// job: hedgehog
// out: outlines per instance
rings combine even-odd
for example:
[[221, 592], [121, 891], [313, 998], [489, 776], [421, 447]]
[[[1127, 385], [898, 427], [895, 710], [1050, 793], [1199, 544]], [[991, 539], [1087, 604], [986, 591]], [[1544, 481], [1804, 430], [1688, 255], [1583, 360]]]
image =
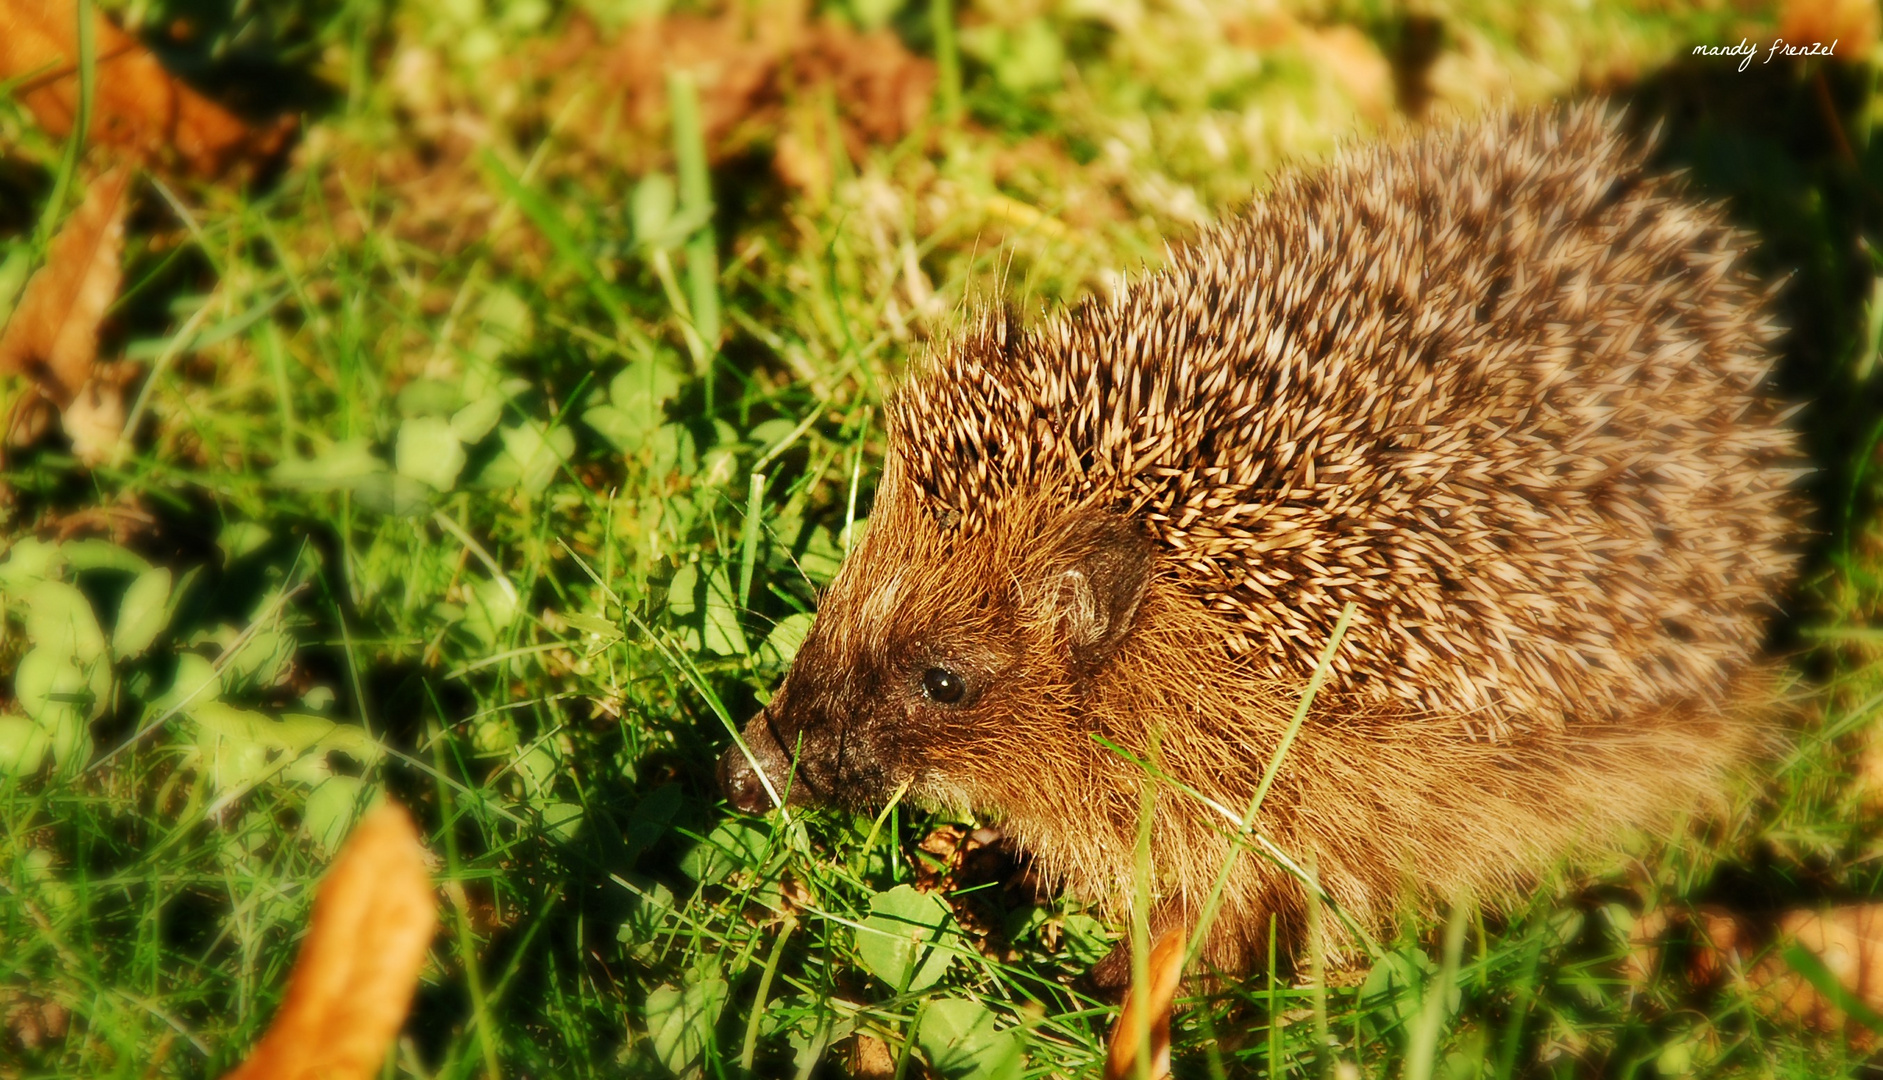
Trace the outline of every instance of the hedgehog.
[[[1336, 908], [1320, 946], [1336, 956], [1359, 933], [1456, 900], [1509, 906], [1562, 859], [1718, 804], [1727, 779], [1775, 741], [1778, 667], [1763, 642], [1798, 556], [1801, 457], [1788, 408], [1770, 384], [1776, 335], [1768, 287], [1743, 267], [1750, 240], [1676, 177], [1657, 174], [1613, 107], [1590, 103], [1492, 115], [1338, 151], [1322, 169], [1287, 171], [1240, 217], [1173, 251], [1162, 269], [1024, 329], [1010, 313], [985, 313], [917, 366], [886, 407], [887, 453], [867, 529], [828, 588], [787, 676], [718, 765], [728, 802], [750, 812], [785, 802], [875, 809], [894, 797], [996, 824], [1044, 879], [1118, 917], [1142, 917], [1154, 933], [1214, 915], [1199, 954], [1220, 973], [1248, 972], [1281, 934], [1285, 949], [1304, 945], [1313, 895]], [[1094, 972], [1102, 986], [1129, 975], [1117, 951]], [[1141, 827], [1148, 838], [1149, 876], [1135, 875]]]

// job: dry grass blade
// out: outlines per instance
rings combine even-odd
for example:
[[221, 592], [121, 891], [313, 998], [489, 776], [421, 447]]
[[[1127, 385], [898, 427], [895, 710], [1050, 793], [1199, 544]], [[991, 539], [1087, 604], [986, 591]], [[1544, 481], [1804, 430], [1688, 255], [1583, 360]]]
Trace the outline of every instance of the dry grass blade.
[[404, 1019], [436, 926], [437, 904], [423, 848], [409, 816], [398, 806], [385, 804], [361, 821], [323, 880], [313, 908], [312, 925], [292, 973], [286, 998], [272, 1025], [244, 1063], [223, 1080], [366, 1080], [375, 1075]]
[[[213, 179], [237, 164], [265, 159], [277, 152], [285, 142], [286, 128], [280, 125], [256, 129], [175, 79], [135, 38], [97, 14], [93, 30], [97, 56], [96, 96], [88, 138], [123, 150], [146, 165], [175, 165], [196, 176]], [[20, 80], [15, 92], [45, 130], [60, 138], [70, 133], [78, 115], [77, 4], [71, 0], [0, 0], [0, 81]]]
[[66, 221], [49, 246], [47, 260], [30, 281], [0, 340], [0, 373], [26, 374], [35, 380], [42, 394], [64, 409], [92, 377], [98, 349], [98, 332], [106, 311], [117, 296], [121, 279], [120, 261], [130, 170], [118, 167], [93, 179], [82, 203]]
[[1105, 1080], [1127, 1080], [1137, 1076], [1140, 1032], [1148, 1032], [1150, 1043], [1148, 1080], [1161, 1080], [1169, 1075], [1170, 1053], [1170, 1016], [1176, 990], [1180, 981], [1188, 938], [1183, 927], [1173, 927], [1160, 934], [1150, 953], [1147, 971], [1139, 972], [1114, 1028], [1104, 1075]]

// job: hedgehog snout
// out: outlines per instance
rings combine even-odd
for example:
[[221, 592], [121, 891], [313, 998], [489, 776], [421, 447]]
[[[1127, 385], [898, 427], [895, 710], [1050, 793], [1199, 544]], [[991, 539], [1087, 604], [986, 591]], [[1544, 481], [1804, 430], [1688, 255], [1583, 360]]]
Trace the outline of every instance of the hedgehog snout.
[[736, 809], [748, 813], [761, 813], [770, 807], [771, 800], [758, 775], [737, 745], [731, 747], [720, 757], [716, 771], [719, 785], [728, 802]]
[[[783, 798], [789, 789], [786, 780], [791, 763], [773, 735], [768, 710], [754, 717], [742, 730], [743, 749], [737, 742], [723, 753], [716, 769], [719, 785], [727, 800], [738, 810], [750, 813], [761, 813], [773, 808], [773, 793], [767, 790], [765, 780], [769, 779], [774, 790]], [[759, 768], [766, 775], [761, 779]]]

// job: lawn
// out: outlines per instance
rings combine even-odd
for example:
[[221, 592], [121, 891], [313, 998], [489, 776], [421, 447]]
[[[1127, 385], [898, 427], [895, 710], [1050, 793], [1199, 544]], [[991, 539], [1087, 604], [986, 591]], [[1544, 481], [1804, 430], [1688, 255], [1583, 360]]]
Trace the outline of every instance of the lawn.
[[[1874, 1036], [1863, 1023], [1806, 1025], [1774, 1008], [1772, 988], [1824, 973], [1770, 939], [1781, 913], [1866, 902], [1883, 890], [1883, 748], [1868, 732], [1883, 693], [1879, 339], [1883, 156], [1871, 33], [1826, 61], [1692, 56], [1692, 47], [1771, 39], [1782, 14], [1766, 4], [1587, 0], [1499, 3], [842, 0], [673, 5], [656, 0], [132, 0], [103, 6], [179, 75], [243, 119], [226, 162], [205, 163], [185, 131], [153, 150], [66, 137], [32, 102], [44, 70], [0, 71], [0, 324], [27, 308], [28, 282], [129, 161], [120, 280], [98, 296], [96, 379], [123, 414], [100, 435], [33, 370], [0, 370], [9, 416], [0, 488], [0, 1078], [214, 1076], [238, 1064], [278, 1006], [318, 877], [360, 813], [382, 797], [410, 807], [436, 859], [445, 912], [408, 1022], [382, 1076], [1097, 1076], [1115, 1008], [1078, 980], [1126, 931], [1069, 901], [1037, 897], [974, 829], [912, 808], [743, 817], [721, 801], [713, 762], [778, 681], [843, 555], [865, 526], [884, 447], [880, 408], [906, 368], [980, 305], [1009, 304], [1024, 318], [1114, 287], [1261, 190], [1273, 172], [1339, 145], [1486, 107], [1603, 92], [1660, 128], [1657, 155], [1756, 235], [1786, 333], [1779, 376], [1815, 457], [1808, 567], [1771, 644], [1796, 673], [1797, 731], [1715, 813], [1551, 876], [1522, 911], [1415, 918], [1352, 963], [1186, 987], [1173, 1026], [1177, 1076], [1832, 1076], [1861, 1072]], [[902, 916], [934, 923], [937, 948], [916, 958], [872, 932]], [[108, 112], [117, 73], [92, 43], [82, 63], [85, 108]], [[62, 5], [0, 0], [4, 18]]]

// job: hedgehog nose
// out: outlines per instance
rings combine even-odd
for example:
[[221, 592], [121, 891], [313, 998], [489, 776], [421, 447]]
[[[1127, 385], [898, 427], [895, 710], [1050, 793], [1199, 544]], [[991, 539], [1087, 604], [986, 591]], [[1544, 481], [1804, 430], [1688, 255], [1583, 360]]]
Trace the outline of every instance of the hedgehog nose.
[[739, 745], [733, 745], [720, 757], [717, 770], [719, 784], [724, 795], [734, 808], [747, 813], [760, 813], [771, 808], [771, 799], [759, 777]]

